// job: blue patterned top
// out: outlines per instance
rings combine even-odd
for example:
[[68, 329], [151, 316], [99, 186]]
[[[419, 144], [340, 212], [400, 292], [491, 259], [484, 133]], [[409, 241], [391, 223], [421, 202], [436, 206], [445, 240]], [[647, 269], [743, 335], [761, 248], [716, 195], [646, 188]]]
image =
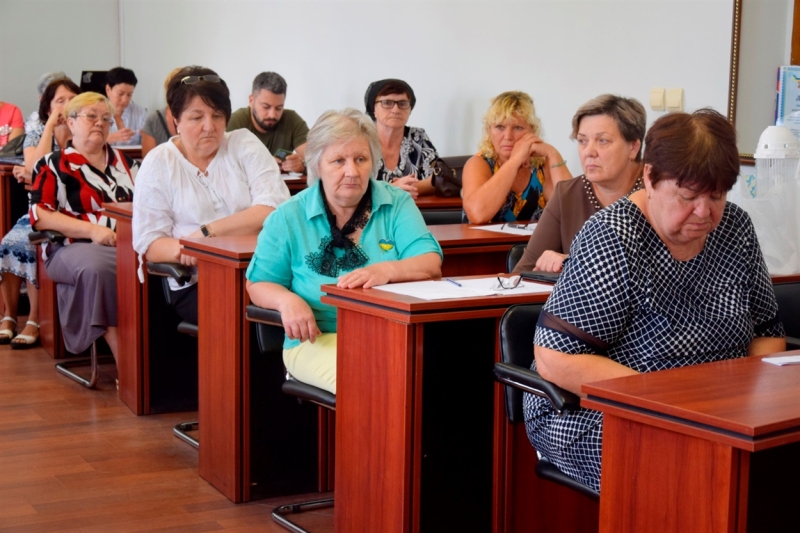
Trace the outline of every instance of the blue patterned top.
[[[569, 354], [584, 353], [602, 355], [639, 372], [648, 372], [746, 356], [748, 347], [755, 337], [785, 337], [771, 281], [752, 224], [746, 213], [734, 204], [726, 204], [720, 224], [707, 238], [704, 249], [689, 261], [676, 260], [637, 206], [625, 197], [590, 218], [573, 242], [558, 283], [545, 305], [536, 330], [534, 344]], [[600, 454], [602, 439], [602, 414], [586, 408], [559, 418], [545, 399], [525, 394], [524, 405], [527, 431], [533, 446], [570, 476], [598, 490], [600, 482]]]

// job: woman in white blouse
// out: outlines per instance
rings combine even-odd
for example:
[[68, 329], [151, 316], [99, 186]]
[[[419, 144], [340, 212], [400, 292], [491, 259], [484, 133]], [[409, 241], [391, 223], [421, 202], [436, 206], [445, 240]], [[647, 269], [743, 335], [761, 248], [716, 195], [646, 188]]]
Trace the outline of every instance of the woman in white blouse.
[[[183, 254], [178, 240], [182, 237], [192, 237], [258, 234], [266, 217], [281, 203], [289, 198], [289, 191], [280, 177], [280, 170], [267, 148], [248, 130], [225, 131], [232, 110], [227, 85], [213, 70], [200, 67], [186, 67], [173, 76], [168, 86], [167, 101], [175, 120], [178, 135], [152, 150], [144, 160], [137, 178], [133, 220], [133, 248], [151, 262], [176, 262], [191, 266], [195, 264], [195, 259]], [[197, 324], [197, 292], [194, 283], [181, 287], [171, 281], [173, 307], [183, 320]]]

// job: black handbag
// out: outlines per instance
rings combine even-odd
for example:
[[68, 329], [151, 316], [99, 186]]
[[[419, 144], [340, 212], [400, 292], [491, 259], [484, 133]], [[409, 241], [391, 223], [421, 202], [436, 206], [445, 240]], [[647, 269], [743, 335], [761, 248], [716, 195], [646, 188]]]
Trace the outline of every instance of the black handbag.
[[25, 138], [25, 134], [16, 137], [10, 141], [0, 149], [0, 157], [10, 157], [19, 156], [23, 155], [23, 145]]
[[435, 191], [435, 195], [441, 197], [452, 197], [461, 195], [462, 181], [455, 169], [451, 169], [441, 158], [437, 158], [431, 165], [433, 172], [433, 176], [432, 180]]

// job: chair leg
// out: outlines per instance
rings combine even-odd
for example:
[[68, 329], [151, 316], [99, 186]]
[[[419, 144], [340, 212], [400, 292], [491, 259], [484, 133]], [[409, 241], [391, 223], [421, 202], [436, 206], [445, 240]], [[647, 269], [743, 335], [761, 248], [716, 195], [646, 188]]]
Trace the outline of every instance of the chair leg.
[[315, 500], [290, 504], [282, 505], [273, 509], [272, 514], [273, 520], [285, 528], [295, 533], [311, 533], [305, 529], [289, 520], [285, 515], [297, 514], [316, 509], [329, 508], [334, 506], [334, 498]]
[[[94, 388], [99, 378], [99, 364], [111, 363], [115, 361], [112, 356], [99, 356], [98, 354], [96, 342], [91, 345], [91, 354], [89, 358], [75, 359], [58, 363], [55, 366], [58, 372], [83, 385], [88, 388]], [[78, 374], [71, 370], [72, 368], [85, 367], [87, 366], [91, 368], [90, 378], [88, 379]]]
[[192, 422], [186, 422], [177, 424], [173, 429], [174, 435], [185, 442], [197, 449], [199, 449], [199, 440], [188, 433], [191, 432], [196, 432], [199, 428], [199, 421], [194, 421]]

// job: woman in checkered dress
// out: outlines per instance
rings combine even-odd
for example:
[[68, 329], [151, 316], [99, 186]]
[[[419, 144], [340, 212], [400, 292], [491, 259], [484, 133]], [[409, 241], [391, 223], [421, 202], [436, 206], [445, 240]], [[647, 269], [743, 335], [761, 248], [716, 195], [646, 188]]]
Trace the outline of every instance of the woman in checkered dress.
[[[644, 189], [622, 199], [592, 216], [573, 242], [560, 279], [541, 314], [534, 339], [534, 370], [563, 388], [579, 394], [582, 383], [659, 370], [785, 350], [784, 334], [772, 286], [752, 224], [746, 213], [725, 199], [740, 173], [735, 131], [726, 118], [709, 109], [690, 114], [676, 113], [663, 116], [653, 124], [645, 139], [644, 168]], [[599, 491], [603, 414], [586, 408], [559, 418], [545, 399], [526, 394], [524, 401], [527, 433], [534, 447], [569, 476]]]

